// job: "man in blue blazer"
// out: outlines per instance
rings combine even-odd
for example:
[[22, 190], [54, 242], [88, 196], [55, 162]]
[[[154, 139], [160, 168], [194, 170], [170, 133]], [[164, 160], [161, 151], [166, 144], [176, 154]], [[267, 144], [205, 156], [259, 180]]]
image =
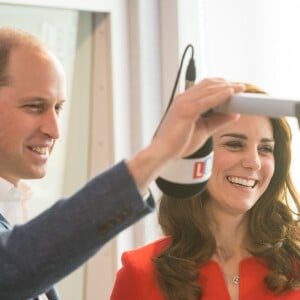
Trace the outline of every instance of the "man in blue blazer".
[[[227, 82], [222, 79], [206, 79], [175, 98], [150, 145], [127, 161], [122, 161], [91, 180], [70, 197], [57, 201], [53, 206], [23, 225], [11, 226], [2, 214], [0, 214], [0, 299], [8, 300], [38, 299], [39, 295], [53, 299], [59, 299], [53, 285], [85, 262], [99, 250], [104, 243], [154, 209], [154, 201], [147, 187], [158, 175], [162, 167], [170, 161], [191, 154], [201, 146], [215, 129], [238, 118], [238, 115], [212, 115], [204, 119], [199, 116], [209, 109], [225, 101], [232, 95], [243, 90], [243, 86]], [[56, 57], [33, 36], [20, 30], [9, 28], [0, 28], [0, 176], [1, 180], [0, 199], [5, 201], [11, 191], [17, 190], [21, 179], [38, 179], [45, 175], [48, 158], [60, 133], [59, 126], [59, 114], [66, 97], [64, 72]]]

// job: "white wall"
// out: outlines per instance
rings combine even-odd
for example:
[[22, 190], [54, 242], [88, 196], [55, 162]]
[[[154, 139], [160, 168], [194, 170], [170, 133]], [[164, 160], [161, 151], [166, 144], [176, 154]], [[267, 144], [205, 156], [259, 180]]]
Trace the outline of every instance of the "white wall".
[[[206, 63], [207, 70], [205, 76], [213, 76], [224, 77], [230, 80], [250, 82], [259, 86], [274, 96], [282, 96], [300, 99], [300, 38], [299, 23], [300, 1], [294, 0], [254, 0], [250, 1], [230, 0], [225, 1], [211, 0], [203, 0], [204, 4], [202, 13], [205, 19]], [[293, 130], [293, 151], [292, 172], [295, 183], [300, 192], [300, 183], [298, 179], [300, 175], [300, 158], [298, 154], [300, 150], [300, 137], [297, 121], [293, 118], [289, 118], [290, 123]]]
[[[300, 1], [296, 0], [253, 0], [249, 1], [233, 0], [222, 1], [218, 0], [175, 0], [177, 6], [178, 22], [173, 28], [177, 33], [179, 53], [177, 48], [178, 58], [186, 45], [190, 43], [195, 46], [195, 56], [198, 80], [207, 77], [223, 77], [229, 80], [250, 82], [259, 86], [274, 96], [282, 96], [300, 99], [300, 38], [299, 23]], [[298, 179], [300, 175], [300, 155], [300, 136], [297, 121], [293, 118], [288, 118], [293, 131], [292, 149], [293, 153], [291, 170], [295, 184], [300, 192], [300, 183]], [[161, 63], [165, 62], [164, 56]], [[184, 83], [181, 82], [181, 90]], [[172, 75], [171, 71], [168, 76]]]

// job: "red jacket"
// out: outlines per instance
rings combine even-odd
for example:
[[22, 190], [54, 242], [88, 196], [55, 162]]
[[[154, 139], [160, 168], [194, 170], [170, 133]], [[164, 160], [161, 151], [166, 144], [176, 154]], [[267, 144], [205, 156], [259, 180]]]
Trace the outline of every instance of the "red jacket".
[[[131, 251], [123, 253], [122, 258], [123, 267], [118, 271], [115, 284], [111, 296], [110, 300], [164, 300], [155, 277], [155, 265], [152, 260], [160, 254], [170, 243], [170, 238], [163, 238], [141, 248]], [[268, 272], [268, 267], [259, 259], [252, 256], [241, 261], [240, 266], [240, 282], [239, 299], [244, 300], [269, 300], [273, 299], [280, 300], [300, 300], [300, 290], [294, 291], [290, 291], [280, 295], [275, 295], [269, 291], [263, 282], [264, 277]], [[199, 269], [201, 276], [198, 281], [202, 288], [203, 292], [202, 300], [230, 300], [230, 298], [220, 267], [216, 261], [209, 261]]]

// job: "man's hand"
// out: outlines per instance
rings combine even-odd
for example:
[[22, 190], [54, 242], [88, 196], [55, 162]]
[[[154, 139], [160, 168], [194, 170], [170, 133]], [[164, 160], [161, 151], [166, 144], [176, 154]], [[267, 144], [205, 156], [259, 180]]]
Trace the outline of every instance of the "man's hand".
[[245, 87], [243, 85], [229, 82], [219, 78], [205, 79], [187, 90], [183, 93], [176, 96], [158, 129], [150, 145], [140, 152], [132, 159], [128, 162], [128, 166], [131, 173], [136, 181], [139, 188], [143, 192], [150, 182], [154, 180], [159, 175], [159, 171], [169, 160], [184, 157], [191, 154], [201, 147], [212, 133], [219, 128], [239, 118], [238, 114], [213, 114], [203, 117], [203, 114], [220, 104], [229, 100], [233, 94], [244, 91]]

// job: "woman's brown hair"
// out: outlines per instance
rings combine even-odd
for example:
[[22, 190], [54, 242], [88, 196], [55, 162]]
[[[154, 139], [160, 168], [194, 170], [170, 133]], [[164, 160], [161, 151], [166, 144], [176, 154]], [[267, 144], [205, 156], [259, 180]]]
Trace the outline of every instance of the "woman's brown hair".
[[[270, 118], [275, 142], [274, 154], [275, 162], [275, 170], [269, 186], [261, 197], [249, 211], [248, 236], [250, 243], [248, 250], [252, 255], [262, 258], [267, 262], [270, 271], [265, 278], [265, 283], [269, 289], [275, 293], [281, 293], [288, 290], [292, 290], [300, 287], [300, 274], [299, 270], [300, 258], [298, 218], [298, 213], [300, 206], [300, 200], [292, 181], [289, 173], [291, 161], [291, 130], [285, 118]], [[209, 229], [204, 207], [209, 200], [209, 194], [206, 189], [202, 194], [187, 199], [177, 199], [162, 195], [159, 207], [159, 222], [164, 234], [171, 236], [171, 245], [160, 254], [154, 261], [156, 266], [157, 278], [160, 288], [165, 298], [171, 300], [201, 300], [202, 290], [197, 281], [199, 274], [199, 267], [209, 261], [216, 250], [216, 242], [212, 233]], [[261, 89], [246, 83], [246, 93], [265, 93]]]

